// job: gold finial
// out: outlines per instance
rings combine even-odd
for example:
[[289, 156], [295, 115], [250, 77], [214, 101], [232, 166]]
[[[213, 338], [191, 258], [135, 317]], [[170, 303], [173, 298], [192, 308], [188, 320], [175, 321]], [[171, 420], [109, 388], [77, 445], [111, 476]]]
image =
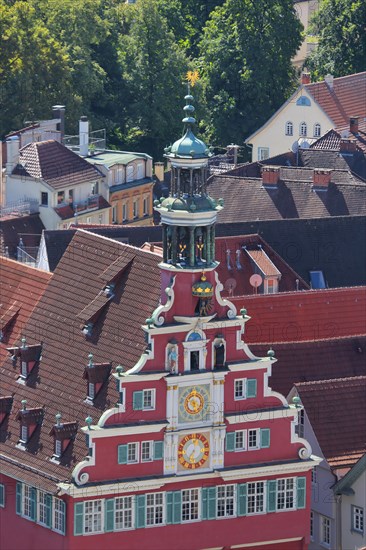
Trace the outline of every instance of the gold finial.
[[202, 270], [201, 281], [206, 281], [206, 278], [204, 270], [203, 272]]
[[191, 87], [195, 87], [194, 86], [199, 79], [199, 74], [197, 70], [193, 70], [195, 71], [188, 71], [186, 77], [186, 79]]

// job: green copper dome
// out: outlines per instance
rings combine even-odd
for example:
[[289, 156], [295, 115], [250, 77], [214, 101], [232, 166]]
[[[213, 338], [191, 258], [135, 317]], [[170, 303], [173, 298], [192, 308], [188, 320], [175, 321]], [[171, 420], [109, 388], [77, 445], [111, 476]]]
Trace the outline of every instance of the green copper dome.
[[217, 205], [215, 200], [208, 196], [199, 196], [197, 195], [193, 197], [169, 197], [163, 200], [159, 206], [159, 208], [165, 208], [170, 211], [188, 211], [193, 213], [198, 212], [211, 211], [216, 209]]

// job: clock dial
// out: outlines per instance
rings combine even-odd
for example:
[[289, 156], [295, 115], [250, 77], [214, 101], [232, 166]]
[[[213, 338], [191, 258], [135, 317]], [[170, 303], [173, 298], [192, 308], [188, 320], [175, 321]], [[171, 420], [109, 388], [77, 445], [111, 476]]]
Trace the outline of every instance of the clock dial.
[[182, 466], [187, 469], [195, 469], [204, 465], [209, 457], [209, 451], [210, 449], [208, 440], [203, 434], [195, 433], [193, 434], [189, 434], [182, 438], [178, 447], [178, 460], [181, 465]]
[[204, 420], [205, 411], [210, 400], [210, 389], [209, 385], [198, 385], [193, 387], [182, 387], [179, 391], [179, 422], [193, 422], [199, 420]]

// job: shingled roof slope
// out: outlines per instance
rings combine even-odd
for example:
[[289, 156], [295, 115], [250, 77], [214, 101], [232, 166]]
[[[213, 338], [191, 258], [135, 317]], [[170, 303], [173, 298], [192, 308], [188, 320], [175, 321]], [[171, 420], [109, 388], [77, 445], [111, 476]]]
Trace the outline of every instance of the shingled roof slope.
[[362, 72], [333, 79], [333, 84], [332, 88], [327, 85], [325, 81], [310, 83], [304, 86], [306, 89], [334, 123], [334, 127], [340, 127], [348, 124], [350, 116], [366, 117], [366, 72]]
[[[17, 384], [19, 366], [13, 367], [9, 358], [0, 370], [1, 395], [14, 395], [14, 403], [8, 423], [1, 431], [0, 452], [6, 455], [7, 460], [1, 462], [1, 469], [5, 473], [11, 468], [16, 468], [16, 462], [32, 467], [43, 474], [38, 480], [35, 472], [29, 474], [40, 486], [47, 481], [47, 476], [53, 476], [58, 479], [68, 479], [74, 465], [86, 455], [85, 438], [81, 433], [70, 444], [59, 465], [49, 461], [53, 454], [53, 437], [49, 435], [55, 422], [55, 414], [61, 412], [64, 423], [78, 421], [90, 415], [96, 423], [104, 410], [113, 406], [119, 400], [114, 379], [107, 379], [94, 401], [94, 407], [86, 403], [87, 385], [83, 376], [89, 353], [93, 353], [95, 363], [112, 363], [113, 369], [119, 363], [128, 369], [136, 363], [146, 346], [140, 325], [149, 317], [158, 303], [160, 294], [160, 271], [158, 267], [159, 256], [85, 231], [77, 231], [53, 275], [45, 293], [35, 309], [24, 331], [28, 344], [44, 341], [42, 359], [30, 375], [26, 385]], [[118, 280], [114, 290], [115, 295], [105, 308], [95, 324], [90, 338], [86, 338], [81, 329], [83, 325], [77, 315], [99, 293], [106, 283], [101, 277], [114, 261], [122, 256], [132, 261]], [[15, 419], [22, 399], [27, 399], [28, 408], [45, 407], [44, 421], [36, 434], [32, 436], [28, 451], [24, 452], [16, 448], [19, 437], [19, 425]], [[18, 479], [23, 474], [18, 470]]]
[[43, 180], [55, 190], [70, 186], [88, 182], [93, 182], [104, 177], [99, 170], [75, 153], [55, 140], [47, 140], [49, 141], [34, 142], [30, 143], [19, 150], [19, 163], [13, 170], [14, 175], [28, 176], [34, 178]]
[[341, 468], [352, 467], [366, 451], [366, 375], [348, 378], [340, 378], [331, 380], [300, 383], [295, 385], [323, 453], [330, 466], [334, 468]]
[[[276, 343], [272, 345], [277, 361], [273, 366], [269, 384], [273, 390], [277, 391], [284, 395], [288, 395], [294, 383], [306, 382], [320, 380], [329, 380], [335, 378], [352, 377], [366, 375], [366, 335], [342, 338], [320, 339], [311, 341]], [[251, 344], [250, 349], [258, 357], [265, 356], [271, 344]]]
[[20, 237], [22, 238], [25, 248], [39, 246], [42, 232], [44, 230], [44, 226], [38, 214], [39, 213], [21, 216], [11, 216], [4, 218], [0, 218], [0, 231], [2, 234], [2, 244], [4, 248], [0, 253], [5, 253], [5, 246], [8, 249], [9, 257], [17, 259], [17, 247], [19, 244]]

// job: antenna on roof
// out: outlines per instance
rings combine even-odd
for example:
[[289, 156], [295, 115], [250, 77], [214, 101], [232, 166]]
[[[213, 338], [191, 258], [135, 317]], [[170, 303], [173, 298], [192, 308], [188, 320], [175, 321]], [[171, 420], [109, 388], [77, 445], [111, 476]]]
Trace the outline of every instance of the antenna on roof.
[[258, 288], [262, 283], [263, 281], [261, 275], [257, 274], [253, 274], [249, 279], [249, 283], [250, 283], [254, 290], [254, 293], [257, 294]]

